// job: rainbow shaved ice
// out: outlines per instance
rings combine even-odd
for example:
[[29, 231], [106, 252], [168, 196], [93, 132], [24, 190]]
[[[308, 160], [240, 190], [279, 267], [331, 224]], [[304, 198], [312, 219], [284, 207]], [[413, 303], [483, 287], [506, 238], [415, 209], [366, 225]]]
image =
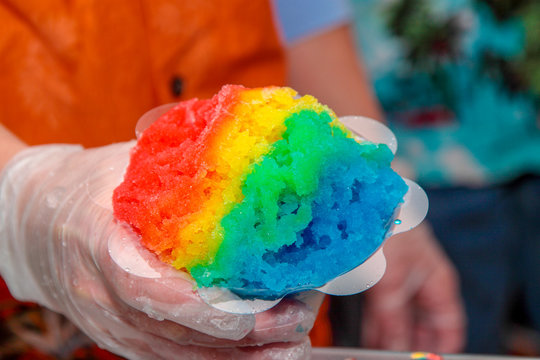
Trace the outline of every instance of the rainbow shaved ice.
[[405, 183], [390, 167], [393, 155], [386, 145], [358, 140], [339, 122], [334, 113], [311, 96], [299, 97], [291, 88], [273, 87], [250, 89], [239, 86], [228, 85], [212, 98], [205, 100], [192, 99], [180, 103], [145, 130], [132, 151], [130, 163], [123, 182], [115, 191], [112, 197], [116, 219], [129, 223], [140, 236], [144, 246], [157, 254], [161, 260], [190, 273], [199, 287], [218, 286], [228, 288], [240, 295], [264, 298], [278, 298], [292, 291], [318, 287], [361, 264], [382, 244], [395, 212], [407, 190]]

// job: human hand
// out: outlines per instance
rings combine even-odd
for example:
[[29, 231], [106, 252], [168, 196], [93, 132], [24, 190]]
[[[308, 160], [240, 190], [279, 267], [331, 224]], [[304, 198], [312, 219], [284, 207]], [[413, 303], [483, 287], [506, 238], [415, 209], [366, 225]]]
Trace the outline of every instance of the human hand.
[[365, 293], [365, 304], [363, 309], [362, 324], [363, 343], [364, 347], [403, 351], [429, 351], [441, 353], [459, 352], [463, 348], [465, 333], [465, 317], [460, 297], [456, 271], [439, 246], [430, 228], [425, 222], [407, 232], [388, 238], [383, 250], [387, 260], [387, 270], [380, 282]]
[[[141, 247], [152, 269], [158, 276], [151, 278], [141, 277], [126, 271], [117, 264], [109, 253], [109, 244], [121, 241], [138, 241], [130, 229], [114, 220], [111, 207], [100, 199], [109, 198], [122, 175], [133, 143], [121, 143], [105, 147], [86, 150], [76, 146], [55, 145], [30, 148], [17, 155], [5, 169], [0, 180], [0, 269], [13, 294], [21, 300], [35, 301], [65, 315], [102, 347], [129, 358], [162, 359], [183, 357], [192, 359], [207, 358], [217, 359], [244, 358], [293, 359], [306, 357], [310, 350], [307, 334], [314, 321], [319, 301], [312, 306], [288, 298], [271, 310], [255, 315], [235, 315], [222, 312], [209, 306], [202, 301], [185, 275], [163, 263]], [[118, 182], [108, 181], [116, 176]]]

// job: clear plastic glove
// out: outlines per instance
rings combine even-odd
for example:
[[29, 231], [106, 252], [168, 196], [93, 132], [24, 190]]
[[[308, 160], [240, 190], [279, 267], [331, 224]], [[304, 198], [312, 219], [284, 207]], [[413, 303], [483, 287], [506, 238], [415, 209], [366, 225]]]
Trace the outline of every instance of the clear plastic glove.
[[[108, 198], [120, 180], [128, 160], [132, 142], [85, 150], [77, 146], [55, 145], [30, 148], [18, 154], [4, 170], [0, 179], [0, 270], [11, 291], [18, 299], [37, 302], [65, 315], [102, 347], [129, 358], [153, 359], [168, 358], [198, 359], [203, 358], [221, 359], [242, 358], [294, 359], [307, 357], [310, 351], [307, 335], [313, 324], [320, 301], [312, 301], [311, 306], [288, 298], [271, 310], [255, 315], [233, 315], [219, 311], [205, 304], [182, 273], [157, 260], [151, 253], [147, 255], [159, 277], [151, 279], [136, 276], [121, 269], [110, 256], [108, 243], [118, 241], [138, 241], [130, 229], [114, 220], [110, 204], [100, 203], [97, 199]], [[117, 184], [110, 181], [112, 171], [118, 179]]]
[[383, 249], [387, 260], [387, 270], [381, 281], [365, 293], [365, 302], [362, 319], [362, 342], [365, 347], [401, 351], [429, 351], [441, 353], [459, 352], [463, 348], [465, 335], [465, 317], [459, 291], [457, 273], [438, 244], [426, 222], [416, 228], [390, 238]]

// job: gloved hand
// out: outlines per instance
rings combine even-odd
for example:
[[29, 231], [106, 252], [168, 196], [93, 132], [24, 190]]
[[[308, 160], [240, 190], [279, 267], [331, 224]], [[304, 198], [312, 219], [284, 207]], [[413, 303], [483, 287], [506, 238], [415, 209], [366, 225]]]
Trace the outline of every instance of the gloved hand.
[[[130, 229], [113, 218], [111, 205], [101, 199], [109, 199], [113, 188], [119, 183], [128, 159], [133, 142], [86, 150], [77, 146], [55, 145], [28, 148], [17, 155], [4, 170], [0, 179], [0, 270], [11, 291], [18, 299], [37, 302], [65, 315], [102, 347], [129, 358], [159, 359], [176, 358], [189, 359], [210, 358], [214, 359], [249, 358], [293, 359], [306, 357], [310, 350], [307, 333], [314, 323], [318, 301], [313, 307], [292, 299], [285, 300], [269, 311], [255, 315], [234, 315], [219, 311], [205, 304], [182, 273], [159, 261], [151, 253], [146, 253], [154, 271], [160, 274], [158, 278], [143, 278], [125, 271], [119, 267], [109, 253], [109, 243], [117, 241], [138, 241]], [[110, 178], [117, 178], [119, 182], [111, 183]]]
[[383, 250], [387, 260], [387, 270], [380, 282], [371, 289], [365, 292], [365, 300], [362, 319], [363, 345], [370, 348], [404, 351], [429, 351], [443, 353], [459, 352], [463, 347], [465, 335], [465, 317], [459, 291], [458, 280], [455, 269], [439, 246], [428, 224], [424, 222], [412, 230], [389, 238]]

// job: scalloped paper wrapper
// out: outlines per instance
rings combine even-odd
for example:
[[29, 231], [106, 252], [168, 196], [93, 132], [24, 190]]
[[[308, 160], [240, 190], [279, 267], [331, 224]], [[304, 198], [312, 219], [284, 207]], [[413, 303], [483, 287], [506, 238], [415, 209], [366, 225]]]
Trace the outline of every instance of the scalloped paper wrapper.
[[[356, 267], [331, 280], [322, 286], [314, 288], [307, 288], [303, 287], [288, 289], [288, 294], [300, 299], [307, 298], [313, 290], [332, 295], [352, 295], [365, 291], [377, 283], [383, 277], [386, 267], [386, 261], [383, 251], [384, 242], [390, 236], [410, 230], [422, 222], [427, 213], [428, 207], [428, 200], [426, 195], [419, 185], [409, 179], [404, 179], [409, 188], [404, 197], [403, 202], [396, 210], [384, 239], [381, 239], [381, 245], [364, 261]], [[109, 253], [118, 266], [131, 275], [146, 278], [160, 278], [161, 274], [153, 268], [149, 260], [150, 251], [143, 247], [137, 239], [129, 238], [112, 239], [109, 243]], [[253, 314], [267, 310], [279, 303], [283, 297], [271, 300], [254, 298], [244, 299], [229, 289], [217, 287], [197, 288], [195, 281], [191, 280], [203, 301], [215, 308], [227, 312], [239, 314]], [[397, 142], [393, 132], [380, 122], [365, 117], [353, 116], [341, 117], [340, 121], [360, 139], [378, 143], [385, 143], [395, 155], [397, 147]], [[104, 181], [110, 181], [109, 183], [120, 184], [129, 160], [122, 164], [117, 161], [112, 165], [114, 159], [111, 159], [111, 166], [104, 166], [105, 171], [101, 176]], [[136, 129], [137, 136], [156, 119], [171, 108], [175, 104], [167, 104], [151, 110], [140, 119]], [[88, 189], [90, 197], [99, 205], [112, 211], [112, 190], [99, 192], [92, 189]], [[122, 166], [121, 172], [118, 166]]]

